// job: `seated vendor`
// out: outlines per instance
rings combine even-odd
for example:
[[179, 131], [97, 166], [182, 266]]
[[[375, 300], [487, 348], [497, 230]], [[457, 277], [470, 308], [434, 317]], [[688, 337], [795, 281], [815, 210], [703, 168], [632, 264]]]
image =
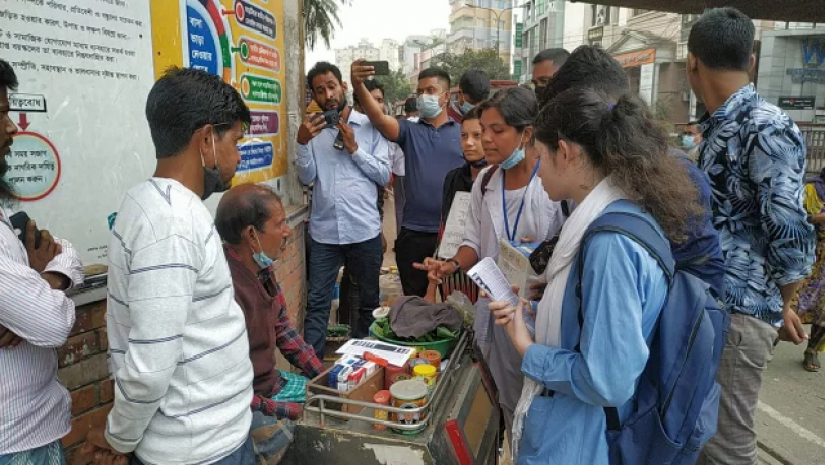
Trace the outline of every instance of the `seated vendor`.
[[[230, 190], [223, 197], [217, 209], [215, 224], [218, 233], [224, 242], [224, 251], [232, 276], [236, 300], [245, 314], [251, 357], [254, 369], [253, 418], [251, 432], [258, 453], [270, 464], [278, 463], [292, 440], [296, 420], [301, 416], [306, 396], [307, 378], [314, 378], [324, 370], [311, 345], [306, 343], [289, 320], [284, 296], [275, 278], [272, 266], [284, 250], [291, 232], [286, 222], [285, 212], [280, 200], [271, 189], [258, 185], [241, 185]], [[276, 348], [294, 366], [302, 372], [304, 376], [276, 369]]]

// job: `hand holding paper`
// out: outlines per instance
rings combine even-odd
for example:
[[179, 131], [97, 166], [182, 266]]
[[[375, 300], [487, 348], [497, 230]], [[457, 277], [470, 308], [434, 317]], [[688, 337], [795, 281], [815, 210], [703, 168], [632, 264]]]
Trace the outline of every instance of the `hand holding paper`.
[[511, 286], [498, 266], [492, 258], [488, 257], [482, 260], [469, 270], [468, 275], [479, 288], [485, 291], [493, 301], [506, 302], [515, 308], [519, 303], [519, 298], [512, 290]]

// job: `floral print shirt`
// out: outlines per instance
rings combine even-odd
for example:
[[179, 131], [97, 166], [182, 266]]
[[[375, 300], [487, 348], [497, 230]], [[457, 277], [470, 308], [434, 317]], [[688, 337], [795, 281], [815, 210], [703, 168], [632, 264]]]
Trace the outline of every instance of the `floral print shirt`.
[[805, 141], [798, 127], [785, 113], [759, 96], [751, 84], [734, 93], [713, 115], [706, 116], [702, 123], [704, 139], [699, 148], [699, 167], [709, 175], [713, 196], [713, 221], [719, 235], [726, 266], [725, 287], [725, 304], [730, 312], [753, 316], [775, 326], [781, 325], [783, 304], [779, 287], [800, 281], [810, 274], [814, 260], [814, 230], [807, 220], [803, 200], [805, 181]]

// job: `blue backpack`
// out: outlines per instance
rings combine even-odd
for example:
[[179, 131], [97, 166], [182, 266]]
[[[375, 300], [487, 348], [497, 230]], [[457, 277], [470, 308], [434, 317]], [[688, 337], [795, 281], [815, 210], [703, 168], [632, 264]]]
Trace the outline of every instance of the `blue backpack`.
[[[586, 241], [592, 236], [601, 232], [621, 233], [646, 249], [664, 271], [669, 283], [668, 295], [652, 335], [649, 360], [641, 376], [633, 399], [635, 408], [622, 424], [617, 407], [604, 408], [607, 423], [607, 439], [609, 446], [609, 464], [614, 465], [694, 465], [703, 446], [716, 433], [719, 404], [720, 388], [715, 379], [722, 350], [726, 341], [730, 318], [710, 292], [708, 284], [689, 273], [679, 270], [672, 257], [670, 246], [647, 219], [633, 213], [611, 212], [601, 216], [590, 225], [582, 240], [582, 256]], [[578, 319], [581, 328], [584, 322], [581, 306], [581, 281], [584, 259], [581, 255], [578, 264], [579, 280], [576, 290], [579, 301]]]

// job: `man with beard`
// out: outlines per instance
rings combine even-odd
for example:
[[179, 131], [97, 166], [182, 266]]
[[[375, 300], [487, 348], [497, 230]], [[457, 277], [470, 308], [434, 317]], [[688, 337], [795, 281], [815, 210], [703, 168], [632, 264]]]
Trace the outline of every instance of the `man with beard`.
[[309, 284], [305, 336], [306, 341], [313, 346], [319, 359], [323, 357], [333, 289], [339, 269], [345, 259], [359, 285], [360, 316], [354, 332], [355, 337], [365, 337], [373, 320], [372, 311], [379, 306], [379, 277], [382, 260], [381, 220], [377, 205], [377, 185], [384, 186], [389, 182], [390, 175], [388, 142], [372, 124], [367, 116], [347, 106], [345, 97], [347, 89], [339, 69], [327, 62], [319, 62], [309, 71], [307, 82], [313, 94], [313, 98], [324, 111], [337, 111], [340, 117], [338, 125], [328, 125], [323, 116], [316, 114], [308, 116], [301, 126], [297, 137], [298, 149], [295, 163], [299, 178], [305, 185], [314, 184], [310, 230]]
[[46, 231], [41, 231], [40, 248], [35, 248], [35, 223], [27, 224], [25, 245], [19, 240], [3, 207], [12, 204], [12, 188], [4, 177], [9, 168], [6, 160], [17, 128], [9, 117], [8, 91], [17, 88], [17, 77], [7, 61], [0, 60], [0, 420], [0, 464], [42, 465], [66, 463], [60, 440], [70, 429], [70, 395], [56, 377], [58, 363], [55, 348], [64, 344], [75, 322], [75, 305], [64, 293], [65, 289], [83, 282], [83, 267], [70, 243], [55, 239]]

